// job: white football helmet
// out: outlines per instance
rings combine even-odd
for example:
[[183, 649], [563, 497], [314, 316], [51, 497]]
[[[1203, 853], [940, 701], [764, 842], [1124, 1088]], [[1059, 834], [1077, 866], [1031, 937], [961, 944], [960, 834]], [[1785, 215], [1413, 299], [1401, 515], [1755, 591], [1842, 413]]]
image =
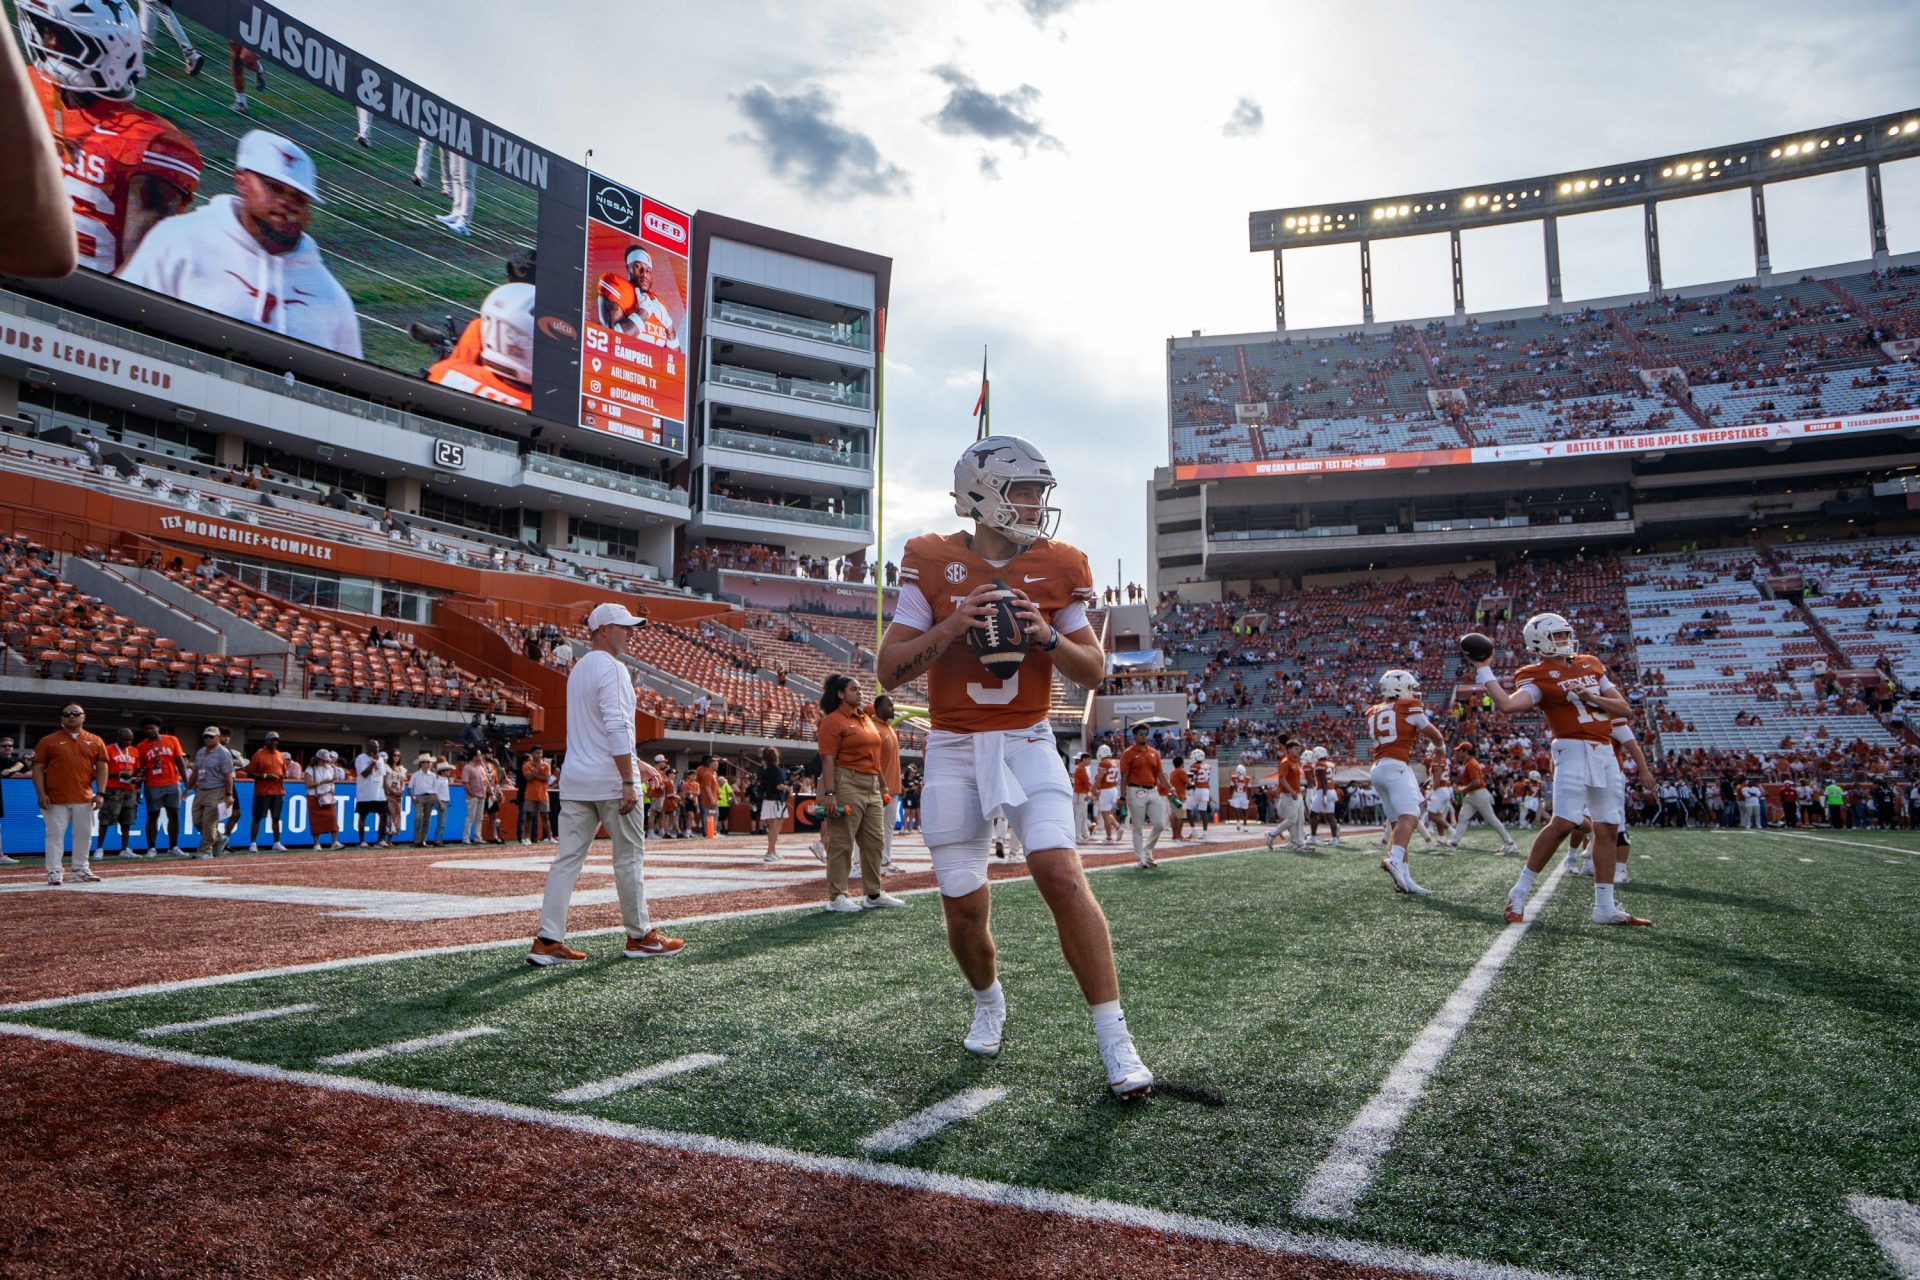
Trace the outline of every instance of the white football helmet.
[[1236, 764], [1234, 774], [1236, 778], [1245, 778], [1248, 774], [1248, 770], [1244, 764]]
[[1110, 759], [1112, 754], [1110, 746], [1103, 744], [1098, 747], [1096, 754], [1096, 759], [1101, 760]]
[[1200, 762], [1205, 760], [1205, 754], [1203, 750], [1197, 748], [1190, 751], [1188, 758], [1190, 762]]
[[1378, 685], [1381, 696], [1389, 700], [1395, 700], [1405, 697], [1418, 697], [1420, 693], [1419, 680], [1416, 674], [1404, 669], [1390, 669], [1381, 674]]
[[1328, 760], [1330, 754], [1328, 749], [1324, 747], [1316, 747], [1312, 753], [1312, 757], [1316, 762]]
[[144, 72], [143, 42], [140, 21], [131, 0], [20, 0], [18, 22], [26, 54], [32, 65], [60, 90], [118, 101], [130, 101]]
[[531, 386], [533, 373], [535, 286], [524, 282], [499, 285], [487, 296], [480, 310], [482, 361], [502, 376], [520, 384]]
[[1576, 639], [1570, 622], [1561, 614], [1548, 612], [1534, 615], [1525, 624], [1523, 630], [1523, 644], [1528, 652], [1539, 657], [1572, 657], [1576, 652]]
[[[1017, 436], [991, 435], [970, 445], [955, 464], [953, 492], [957, 515], [976, 520], [1022, 547], [1052, 536], [1059, 524], [1060, 510], [1047, 504], [1056, 481], [1045, 459], [1032, 444]], [[1024, 482], [1038, 482], [1044, 485], [1033, 521], [1022, 521], [1019, 510], [1006, 498], [1010, 486]]]
[[1536, 770], [1530, 770], [1527, 776], [1531, 781], [1539, 781], [1541, 778], [1541, 774]]

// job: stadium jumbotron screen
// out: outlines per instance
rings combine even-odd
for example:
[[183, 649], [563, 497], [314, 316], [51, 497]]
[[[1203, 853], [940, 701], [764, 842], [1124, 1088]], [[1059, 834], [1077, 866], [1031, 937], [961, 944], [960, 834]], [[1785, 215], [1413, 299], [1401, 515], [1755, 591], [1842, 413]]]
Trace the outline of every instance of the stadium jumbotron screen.
[[584, 169], [513, 137], [268, 5], [236, 0], [177, 0], [140, 5], [110, 0], [77, 15], [48, 0], [0, 0], [23, 39], [43, 108], [61, 146], [74, 205], [82, 267], [262, 329], [523, 410], [560, 410], [577, 396], [577, 334], [540, 318], [572, 316], [577, 308]]

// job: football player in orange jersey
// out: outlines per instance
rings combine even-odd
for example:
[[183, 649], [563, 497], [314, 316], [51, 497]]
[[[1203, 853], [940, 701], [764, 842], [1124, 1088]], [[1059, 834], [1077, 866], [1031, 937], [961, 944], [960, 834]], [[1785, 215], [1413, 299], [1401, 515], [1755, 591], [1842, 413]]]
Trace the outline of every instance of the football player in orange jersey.
[[[1004, 815], [1026, 849], [1029, 871], [1054, 920], [1064, 956], [1087, 1003], [1110, 1089], [1124, 1099], [1148, 1093], [1154, 1077], [1140, 1059], [1121, 1009], [1116, 965], [1106, 919], [1082, 871], [1074, 840], [1071, 788], [1047, 719], [1054, 669], [1073, 683], [1094, 688], [1104, 676], [1104, 653], [1086, 618], [1086, 604], [1096, 599], [1086, 555], [1051, 538], [1060, 510], [1047, 504], [1056, 479], [1038, 449], [1019, 437], [994, 435], [968, 445], [953, 470], [956, 513], [972, 520], [972, 531], [910, 539], [901, 563], [899, 599], [876, 661], [881, 684], [891, 689], [927, 673], [931, 715], [921, 824], [941, 896], [949, 946], [973, 992], [976, 1011], [963, 1046], [988, 1057], [1001, 1048], [1006, 1012], [989, 924], [988, 837], [992, 817]], [[1023, 663], [1005, 678], [991, 673], [967, 642], [970, 630], [984, 629], [997, 601], [1010, 600], [1028, 642]]]
[[1535, 878], [1560, 844], [1584, 818], [1592, 824], [1591, 855], [1595, 870], [1594, 924], [1644, 926], [1651, 923], [1616, 906], [1614, 892], [1617, 830], [1623, 819], [1624, 788], [1612, 741], [1613, 718], [1631, 715], [1631, 708], [1597, 657], [1577, 653], [1574, 631], [1565, 616], [1543, 612], [1530, 618], [1523, 628], [1523, 644], [1535, 660], [1515, 672], [1515, 689], [1508, 693], [1483, 659], [1476, 661], [1476, 681], [1498, 711], [1511, 715], [1540, 707], [1552, 732], [1552, 818], [1535, 838], [1526, 863], [1508, 897], [1505, 914], [1509, 923], [1521, 922]]
[[1094, 791], [1091, 768], [1092, 756], [1083, 750], [1076, 759], [1072, 775], [1076, 843], [1087, 841], [1090, 837]]
[[493, 289], [483, 303], [478, 320], [480, 342], [476, 359], [462, 359], [459, 348], [429, 368], [428, 381], [525, 410], [532, 409], [531, 383], [534, 354], [534, 285], [526, 283], [507, 283]]
[[[1624, 817], [1626, 778], [1628, 767], [1632, 766], [1642, 787], [1651, 794], [1657, 783], [1645, 752], [1626, 717], [1614, 717], [1611, 732], [1616, 759], [1621, 771], [1619, 786], [1622, 797], [1623, 819], [1616, 839], [1616, 860], [1613, 884], [1620, 885], [1629, 883], [1628, 862], [1631, 841]], [[1594, 875], [1589, 849], [1592, 833], [1591, 821], [1580, 824], [1569, 836], [1568, 873], [1590, 877]]]
[[1389, 669], [1378, 678], [1381, 700], [1366, 711], [1366, 727], [1373, 744], [1370, 776], [1389, 823], [1390, 852], [1381, 865], [1398, 892], [1423, 896], [1428, 892], [1414, 881], [1406, 866], [1407, 845], [1420, 820], [1423, 799], [1411, 765], [1411, 751], [1417, 740], [1426, 740], [1445, 754], [1445, 740], [1421, 704], [1418, 677], [1406, 669]]
[[128, 0], [19, 0], [19, 25], [38, 97], [58, 147], [71, 200], [80, 265], [106, 273], [118, 272], [154, 225], [186, 208], [197, 189], [203, 167], [198, 149], [178, 127], [151, 111], [128, 105], [144, 72], [141, 25]]
[[1120, 830], [1117, 814], [1120, 790], [1120, 771], [1118, 759], [1113, 758], [1111, 746], [1103, 744], [1098, 747], [1095, 768], [1096, 805], [1102, 826], [1103, 843], [1113, 843], [1119, 838]]

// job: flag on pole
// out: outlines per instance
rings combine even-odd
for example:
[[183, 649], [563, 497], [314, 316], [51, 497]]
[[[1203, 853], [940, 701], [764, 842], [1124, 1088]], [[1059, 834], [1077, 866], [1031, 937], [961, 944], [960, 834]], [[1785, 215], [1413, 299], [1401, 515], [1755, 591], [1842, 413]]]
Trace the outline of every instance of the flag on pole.
[[972, 411], [977, 420], [976, 440], [984, 439], [990, 432], [989, 381], [987, 367], [987, 350], [983, 345], [983, 360], [980, 391], [975, 405]]

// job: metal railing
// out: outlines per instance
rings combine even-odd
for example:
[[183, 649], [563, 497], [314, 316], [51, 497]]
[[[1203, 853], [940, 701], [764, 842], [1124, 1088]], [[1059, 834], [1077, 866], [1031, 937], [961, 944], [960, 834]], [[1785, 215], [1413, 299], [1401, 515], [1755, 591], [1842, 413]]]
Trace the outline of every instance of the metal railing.
[[731, 301], [721, 301], [715, 308], [714, 319], [797, 337], [827, 342], [864, 351], [870, 349], [870, 341], [864, 326], [816, 320]]
[[599, 488], [606, 488], [681, 506], [687, 505], [687, 491], [649, 479], [547, 454], [533, 453], [523, 458], [523, 469]]
[[0, 289], [0, 312], [46, 323], [70, 333], [255, 388], [425, 436], [456, 441], [478, 449], [511, 454], [516, 449], [515, 442], [458, 425], [430, 419], [364, 399], [287, 378], [6, 291]]
[[707, 444], [711, 447], [725, 448], [782, 458], [851, 468], [864, 471], [870, 468], [871, 458], [867, 453], [839, 451], [829, 447], [715, 427], [707, 432]]
[[866, 514], [842, 514], [809, 508], [737, 499], [708, 494], [704, 506], [708, 512], [779, 521], [791, 521], [861, 531], [870, 529]]
[[821, 382], [802, 378], [781, 376], [743, 367], [715, 364], [710, 367], [710, 381], [725, 385], [845, 407], [865, 409], [870, 407], [870, 398], [867, 393], [845, 385]]

